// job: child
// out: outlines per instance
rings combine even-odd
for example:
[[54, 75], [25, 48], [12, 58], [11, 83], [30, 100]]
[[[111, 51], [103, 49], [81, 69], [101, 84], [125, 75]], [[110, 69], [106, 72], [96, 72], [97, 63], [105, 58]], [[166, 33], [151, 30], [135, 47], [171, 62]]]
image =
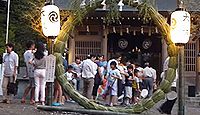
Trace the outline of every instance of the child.
[[76, 84], [76, 79], [75, 78], [76, 74], [73, 70], [73, 66], [69, 65], [66, 73], [65, 72], [65, 76], [72, 86], [75, 88]]
[[127, 105], [130, 105], [130, 102], [132, 98], [132, 88], [133, 74], [133, 66], [132, 65], [128, 65], [127, 67], [128, 73], [129, 74], [125, 75], [125, 99], [124, 103]]
[[132, 86], [133, 96], [133, 102], [134, 104], [138, 103], [139, 99], [140, 91], [139, 78], [138, 79], [139, 73], [140, 71], [138, 69], [134, 69], [134, 73]]
[[[75, 88], [77, 87], [75, 87], [76, 85], [76, 79], [75, 78], [76, 74], [73, 70], [73, 66], [69, 65], [66, 73], [65, 72], [65, 76], [71, 85]], [[67, 99], [65, 100], [70, 100], [70, 99], [66, 94], [64, 98], [66, 99], [62, 99], [64, 100]]]
[[109, 98], [110, 96], [109, 101], [109, 105], [111, 106], [116, 105], [115, 99], [116, 101], [117, 97], [117, 90], [118, 92], [117, 81], [118, 79], [122, 79], [121, 75], [119, 70], [117, 69], [116, 68], [117, 63], [113, 61], [110, 63], [110, 65], [111, 69], [108, 74], [107, 81], [108, 79], [107, 84], [106, 92], [109, 92]]

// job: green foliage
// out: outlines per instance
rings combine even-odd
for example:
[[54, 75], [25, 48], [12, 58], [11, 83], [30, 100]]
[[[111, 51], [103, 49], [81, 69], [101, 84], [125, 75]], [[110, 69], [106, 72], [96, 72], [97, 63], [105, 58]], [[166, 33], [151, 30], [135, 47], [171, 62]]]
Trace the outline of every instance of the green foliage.
[[[22, 54], [24, 53], [25, 49], [25, 45], [28, 40], [42, 41], [41, 40], [41, 38], [43, 38], [38, 32], [34, 31], [31, 25], [32, 25], [30, 19], [32, 18], [27, 18], [25, 14], [28, 14], [29, 12], [33, 14], [40, 15], [39, 9], [37, 10], [35, 10], [39, 7], [34, 7], [41, 4], [45, 4], [43, 0], [11, 0], [10, 3], [10, 10], [9, 29], [9, 35], [8, 42], [10, 42], [14, 44], [15, 46], [15, 51], [19, 54], [20, 58], [20, 64], [24, 65], [23, 64], [23, 59]], [[5, 53], [5, 45], [6, 29], [7, 11], [7, 2], [3, 2], [1, 3], [0, 12], [0, 53], [1, 55], [4, 51]], [[34, 2], [35, 4], [35, 5], [33, 4]]]
[[6, 30], [6, 2], [1, 2], [0, 7], [0, 52], [1, 56], [2, 54], [5, 50], [4, 48], [5, 44]]

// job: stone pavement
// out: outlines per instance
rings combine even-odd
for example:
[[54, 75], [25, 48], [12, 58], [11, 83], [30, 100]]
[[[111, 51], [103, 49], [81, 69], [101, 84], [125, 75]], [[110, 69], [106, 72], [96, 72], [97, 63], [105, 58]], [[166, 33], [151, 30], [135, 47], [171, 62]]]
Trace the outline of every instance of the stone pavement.
[[[21, 105], [20, 100], [16, 99], [10, 104], [8, 104], [0, 103], [0, 115], [81, 115], [78, 113], [66, 112], [48, 111], [39, 110], [33, 105], [29, 105], [29, 104], [27, 101], [26, 104], [22, 104]], [[187, 103], [186, 110], [186, 115], [200, 115], [200, 106], [196, 104], [191, 103]], [[140, 114], [143, 115], [162, 115], [157, 111], [157, 107], [162, 103], [162, 101], [157, 104], [151, 109]], [[83, 108], [78, 105], [79, 104], [68, 102], [62, 107], [72, 108], [74, 109], [79, 108]], [[177, 115], [177, 103], [173, 109], [172, 114], [173, 115]], [[161, 114], [164, 115], [166, 114]]]

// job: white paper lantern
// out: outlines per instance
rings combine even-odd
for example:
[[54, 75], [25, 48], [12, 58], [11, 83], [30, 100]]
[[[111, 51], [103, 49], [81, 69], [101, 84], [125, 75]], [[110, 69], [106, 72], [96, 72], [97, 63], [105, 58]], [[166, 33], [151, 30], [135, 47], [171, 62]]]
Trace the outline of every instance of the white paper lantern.
[[171, 34], [172, 42], [175, 43], [187, 43], [189, 41], [190, 33], [190, 14], [188, 12], [184, 11], [176, 11], [172, 13], [171, 16]]
[[53, 5], [47, 5], [43, 7], [41, 13], [41, 19], [43, 34], [48, 37], [49, 36], [57, 36], [59, 34], [60, 30], [60, 17], [59, 8], [57, 6]]

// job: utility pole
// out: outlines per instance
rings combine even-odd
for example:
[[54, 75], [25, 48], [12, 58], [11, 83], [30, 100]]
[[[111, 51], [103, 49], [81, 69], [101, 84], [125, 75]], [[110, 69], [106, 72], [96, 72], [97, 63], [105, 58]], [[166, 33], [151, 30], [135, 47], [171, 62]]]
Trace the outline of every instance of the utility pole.
[[5, 43], [7, 44], [8, 43], [9, 31], [9, 20], [10, 12], [9, 14], [10, 10], [10, 0], [8, 0], [7, 3], [7, 19], [6, 32], [6, 36]]

